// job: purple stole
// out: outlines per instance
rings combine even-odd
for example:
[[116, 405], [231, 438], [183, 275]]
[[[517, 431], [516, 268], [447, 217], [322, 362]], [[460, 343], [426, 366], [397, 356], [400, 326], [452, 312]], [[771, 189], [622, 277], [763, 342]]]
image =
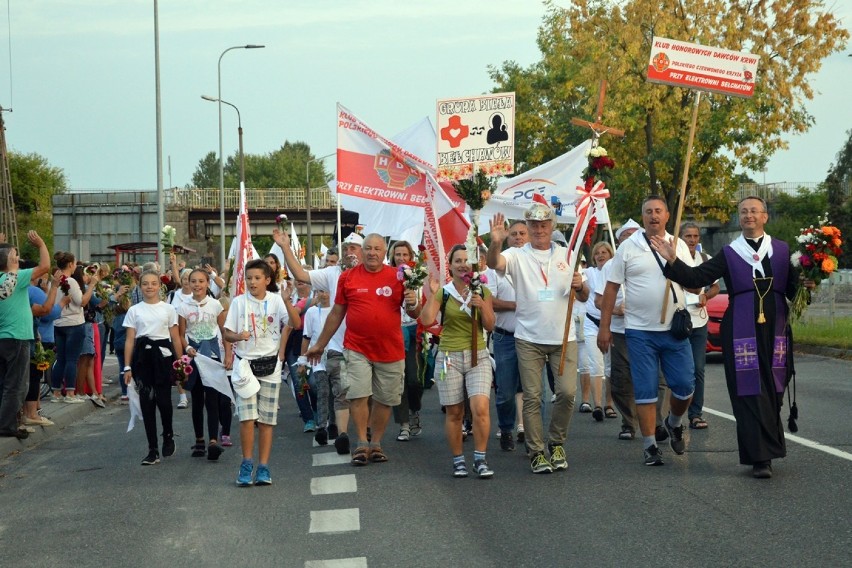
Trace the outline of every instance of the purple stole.
[[[729, 290], [729, 299], [732, 308], [733, 340], [733, 356], [738, 396], [754, 396], [760, 394], [760, 375], [756, 329], [755, 304], [757, 300], [752, 267], [729, 246], [724, 246], [724, 251], [733, 290]], [[787, 308], [785, 295], [789, 266], [789, 250], [785, 242], [773, 239], [771, 243], [773, 251], [770, 261], [773, 276], [772, 293], [777, 294], [775, 299], [774, 330], [774, 346], [772, 358], [772, 371], [777, 393], [783, 393], [787, 383], [787, 351], [789, 347], [786, 332], [786, 316]]]

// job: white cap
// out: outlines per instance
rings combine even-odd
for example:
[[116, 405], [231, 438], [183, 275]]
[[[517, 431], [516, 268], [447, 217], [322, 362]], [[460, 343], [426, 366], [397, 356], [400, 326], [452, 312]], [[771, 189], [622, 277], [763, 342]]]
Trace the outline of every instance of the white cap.
[[360, 235], [354, 232], [352, 232], [342, 241], [344, 245], [351, 244], [357, 245], [359, 246], [363, 246], [364, 238]]
[[546, 204], [538, 202], [533, 202], [529, 208], [525, 211], [524, 216], [525, 220], [545, 221], [548, 220], [554, 221], [556, 216], [553, 208]]
[[624, 232], [631, 229], [638, 229], [642, 227], [639, 224], [631, 218], [618, 229], [615, 234], [616, 239], [619, 240]]
[[252, 372], [249, 359], [241, 359], [238, 366], [237, 372], [232, 374], [231, 380], [235, 393], [242, 398], [247, 399], [255, 395], [260, 389], [260, 385], [258, 380]]

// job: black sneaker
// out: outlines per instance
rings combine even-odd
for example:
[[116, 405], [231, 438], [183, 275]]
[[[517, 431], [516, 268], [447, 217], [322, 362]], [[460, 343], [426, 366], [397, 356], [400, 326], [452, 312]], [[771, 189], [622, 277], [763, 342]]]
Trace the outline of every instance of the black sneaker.
[[336, 424], [333, 423], [328, 425], [328, 439], [336, 439], [338, 436], [339, 432], [338, 428]]
[[141, 465], [145, 466], [152, 465], [159, 463], [160, 461], [158, 453], [154, 450], [150, 450], [146, 457], [142, 460]]
[[336, 450], [338, 454], [342, 455], [346, 455], [350, 453], [350, 442], [347, 433], [343, 431], [335, 440], [334, 445]]
[[506, 451], [514, 451], [516, 448], [515, 443], [512, 432], [509, 430], [502, 430], [500, 438], [500, 444], [501, 450]]
[[175, 452], [175, 443], [173, 437], [169, 436], [170, 437], [164, 437], [163, 445], [162, 449], [162, 453], [164, 457], [168, 457], [172, 456]]
[[220, 456], [225, 450], [218, 444], [209, 444], [207, 448], [207, 459], [210, 461], [217, 461]]
[[659, 466], [664, 465], [662, 458], [662, 453], [655, 444], [649, 447], [644, 450], [644, 464], [647, 466]]
[[548, 474], [553, 472], [553, 467], [552, 465], [543, 452], [537, 452], [532, 456], [530, 465], [531, 469], [534, 474]]
[[682, 455], [685, 451], [685, 442], [683, 438], [684, 427], [682, 423], [678, 428], [673, 428], [668, 424], [668, 416], [664, 421], [665, 428], [670, 436], [670, 444], [673, 451], [678, 455]]
[[658, 442], [665, 441], [669, 436], [668, 432], [664, 426], [660, 425], [661, 426], [656, 426], [655, 431], [655, 440]]
[[524, 430], [519, 428], [517, 432], [517, 443], [525, 443], [525, 434]]
[[328, 444], [329, 435], [327, 429], [320, 427], [317, 431], [314, 438], [318, 445], [324, 446]]

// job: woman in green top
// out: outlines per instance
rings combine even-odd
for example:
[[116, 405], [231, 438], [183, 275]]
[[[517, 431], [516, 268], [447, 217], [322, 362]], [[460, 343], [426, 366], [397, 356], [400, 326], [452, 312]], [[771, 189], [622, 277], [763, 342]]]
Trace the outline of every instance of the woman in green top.
[[[443, 329], [435, 366], [439, 379], [437, 383], [440, 401], [446, 410], [445, 432], [453, 457], [453, 477], [464, 477], [468, 475], [462, 448], [462, 426], [465, 392], [469, 398], [474, 421], [474, 471], [482, 478], [490, 478], [493, 474], [485, 459], [490, 423], [489, 401], [492, 382], [492, 370], [483, 332], [493, 330], [495, 319], [490, 291], [484, 286], [485, 278], [481, 276], [479, 285], [473, 280], [467, 254], [464, 245], [455, 245], [450, 252], [448, 259], [452, 280], [442, 288], [439, 281], [432, 277], [430, 284], [432, 295], [426, 304], [420, 317], [422, 323], [432, 325], [440, 313]], [[473, 332], [477, 341], [477, 365], [472, 365], [472, 346]], [[475, 333], [471, 322], [472, 314], [476, 316]]]

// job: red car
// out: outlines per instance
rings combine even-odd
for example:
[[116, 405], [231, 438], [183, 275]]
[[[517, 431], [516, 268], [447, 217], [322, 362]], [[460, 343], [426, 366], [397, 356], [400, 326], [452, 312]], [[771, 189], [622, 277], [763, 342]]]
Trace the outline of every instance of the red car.
[[729, 300], [724, 281], [719, 281], [720, 290], [719, 294], [710, 299], [705, 307], [709, 318], [707, 326], [708, 334], [706, 349], [707, 353], [722, 351], [721, 340], [721, 324], [723, 316], [728, 306]]

